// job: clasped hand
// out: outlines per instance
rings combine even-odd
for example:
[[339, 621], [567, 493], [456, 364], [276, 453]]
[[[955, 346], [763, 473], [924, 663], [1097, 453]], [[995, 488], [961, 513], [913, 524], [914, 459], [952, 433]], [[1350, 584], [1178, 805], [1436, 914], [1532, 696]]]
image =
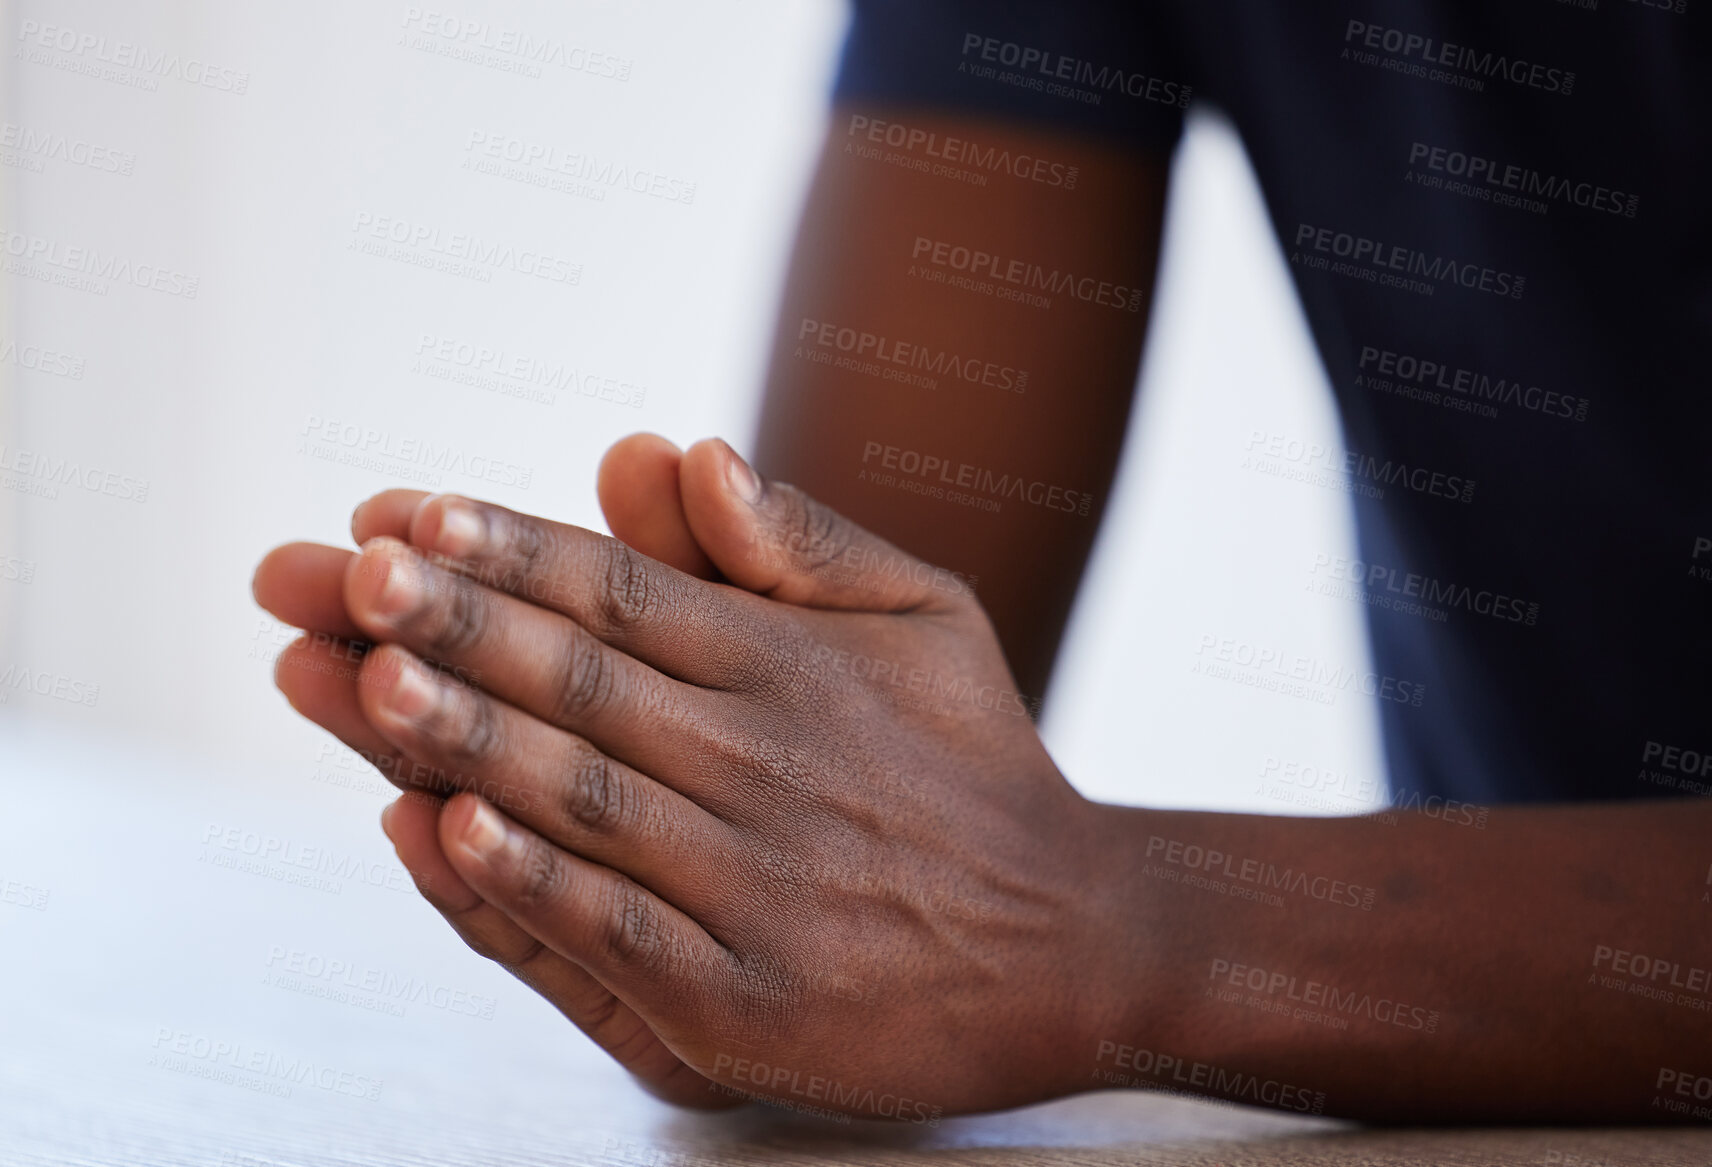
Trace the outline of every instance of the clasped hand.
[[784, 484], [763, 482], [723, 443], [710, 440], [672, 457], [656, 494], [621, 505], [652, 508], [678, 529], [652, 539], [677, 568], [610, 537], [462, 498], [392, 490], [364, 503], [352, 522], [360, 553], [298, 543], [275, 550], [257, 571], [256, 596], [275, 616], [311, 631], [280, 655], [276, 681], [296, 708], [369, 757], [409, 793], [386, 811], [386, 829], [429, 900], [471, 946], [532, 985], [659, 1096], [688, 1106], [721, 1106], [747, 1094], [868, 1117], [909, 1119], [1020, 1104], [1085, 1087], [1095, 1039], [1114, 1023], [1120, 947], [1112, 944], [1104, 820], [1062, 778], [1041, 743], [985, 614], [966, 588]]

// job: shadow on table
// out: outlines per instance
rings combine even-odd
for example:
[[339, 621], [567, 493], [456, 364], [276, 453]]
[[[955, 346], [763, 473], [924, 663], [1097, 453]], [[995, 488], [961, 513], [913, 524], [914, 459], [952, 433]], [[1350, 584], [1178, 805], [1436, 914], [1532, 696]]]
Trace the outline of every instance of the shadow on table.
[[617, 1167], [711, 1167], [716, 1164], [774, 1167], [859, 1163], [867, 1167], [888, 1167], [930, 1163], [940, 1167], [1000, 1167], [1004, 1165], [1099, 1167], [1398, 1167], [1705, 1167], [1712, 1162], [1712, 1131], [1674, 1127], [1569, 1128], [1372, 1129], [1329, 1120], [1300, 1118], [1256, 1109], [1168, 1097], [1106, 1093], [995, 1115], [949, 1119], [934, 1127], [873, 1122], [836, 1123], [759, 1108], [721, 1116], [673, 1116], [656, 1131], [647, 1149], [609, 1145], [602, 1160]]

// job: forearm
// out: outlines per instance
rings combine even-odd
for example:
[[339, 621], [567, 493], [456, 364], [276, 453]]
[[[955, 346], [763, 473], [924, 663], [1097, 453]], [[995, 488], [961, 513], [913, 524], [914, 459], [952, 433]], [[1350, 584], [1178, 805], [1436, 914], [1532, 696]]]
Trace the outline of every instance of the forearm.
[[[1113, 478], [1128, 416], [1152, 287], [1165, 185], [1166, 163], [1085, 139], [939, 113], [836, 108], [800, 228], [781, 308], [755, 452], [759, 470], [794, 484], [896, 545], [969, 581], [994, 623], [1022, 692], [1037, 696], [1044, 686]], [[983, 184], [919, 171], [923, 153], [872, 141], [875, 126], [892, 125], [1028, 160], [1041, 182], [1000, 169], [982, 172]], [[1061, 289], [1046, 293], [1047, 307], [1013, 298], [1030, 290], [1026, 275], [1009, 282], [990, 269], [1072, 274], [1088, 288], [1127, 289], [1126, 306], [1086, 301]], [[934, 262], [939, 245], [1001, 257], [990, 267]]]
[[1129, 960], [1146, 975], [1130, 982], [1128, 1009], [1088, 1046], [1095, 1083], [1173, 1088], [1327, 1114], [1383, 1121], [1665, 1121], [1704, 1107], [1712, 1073], [1712, 960], [1708, 868], [1712, 860], [1712, 806], [1690, 803], [1492, 810], [1481, 827], [1474, 816], [1406, 814], [1323, 820], [1107, 808], [1121, 861], [1113, 910], [1130, 914]]

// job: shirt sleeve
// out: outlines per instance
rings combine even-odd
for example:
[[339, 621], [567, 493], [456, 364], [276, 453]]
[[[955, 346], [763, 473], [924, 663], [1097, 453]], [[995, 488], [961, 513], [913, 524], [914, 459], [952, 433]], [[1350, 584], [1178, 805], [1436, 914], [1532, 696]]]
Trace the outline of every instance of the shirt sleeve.
[[856, 0], [832, 95], [840, 103], [913, 107], [992, 116], [1121, 139], [1131, 144], [1168, 151], [1176, 143], [1193, 87], [1180, 69], [1173, 30], [1149, 0]]

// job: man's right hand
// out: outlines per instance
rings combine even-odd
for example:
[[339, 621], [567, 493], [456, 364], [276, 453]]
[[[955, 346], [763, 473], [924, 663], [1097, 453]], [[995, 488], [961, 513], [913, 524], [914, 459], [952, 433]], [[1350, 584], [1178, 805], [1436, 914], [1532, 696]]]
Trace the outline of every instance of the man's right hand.
[[[764, 1096], [820, 1097], [812, 1082], [839, 1084], [834, 1110], [890, 1118], [863, 1099], [911, 1097], [913, 1117], [1034, 1102], [1081, 1086], [1086, 1049], [1125, 1012], [1123, 983], [1139, 967], [1117, 937], [1131, 914], [1103, 891], [1114, 845], [1109, 816], [1074, 793], [1040, 745], [987, 621], [969, 594], [938, 589], [934, 571], [784, 484], [762, 484], [723, 443], [706, 442], [684, 457], [684, 510], [699, 543], [738, 587], [694, 580], [590, 532], [455, 498], [426, 498], [409, 517], [410, 542], [371, 538], [341, 580], [347, 616], [376, 648], [364, 661], [352, 695], [372, 731], [423, 768], [419, 784], [457, 789], [435, 826], [442, 854], [473, 897], [517, 923], [535, 943], [498, 948], [485, 936], [471, 946], [515, 968], [576, 1020], [584, 1000], [551, 981], [555, 955], [598, 978], [674, 1054], [699, 1073]], [[479, 677], [480, 689], [447, 680], [423, 660]], [[847, 985], [865, 986], [864, 1009], [851, 1009]], [[455, 926], [481, 903], [448, 910]], [[299, 684], [285, 657], [281, 687]]]

